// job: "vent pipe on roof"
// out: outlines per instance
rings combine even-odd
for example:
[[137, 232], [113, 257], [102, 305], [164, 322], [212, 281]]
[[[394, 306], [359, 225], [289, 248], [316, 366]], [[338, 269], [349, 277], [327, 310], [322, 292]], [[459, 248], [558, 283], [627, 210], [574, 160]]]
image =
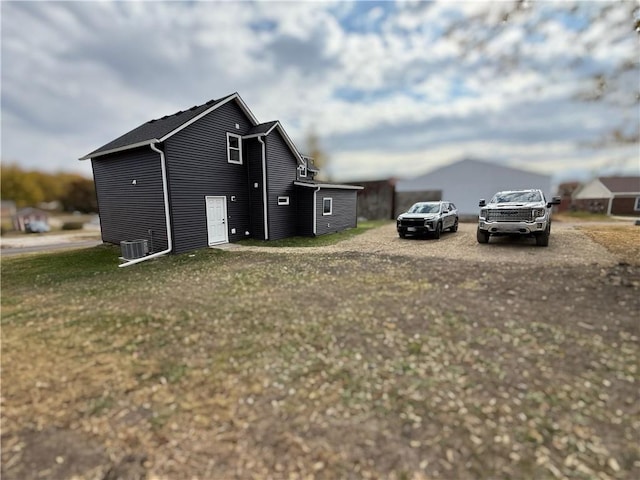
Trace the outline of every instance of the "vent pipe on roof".
[[163, 191], [165, 215], [167, 238], [167, 249], [150, 255], [128, 261], [119, 265], [119, 267], [125, 267], [164, 255], [172, 251], [172, 233], [170, 215], [169, 209], [168, 190], [166, 168], [166, 159], [163, 151], [157, 148], [156, 143], [151, 143], [150, 145], [151, 149], [159, 153], [160, 155], [162, 178]]

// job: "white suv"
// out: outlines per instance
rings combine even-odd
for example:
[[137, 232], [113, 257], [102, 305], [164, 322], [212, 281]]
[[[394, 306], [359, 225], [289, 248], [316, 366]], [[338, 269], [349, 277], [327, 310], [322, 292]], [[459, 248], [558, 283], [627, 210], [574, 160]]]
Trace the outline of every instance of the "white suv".
[[560, 197], [554, 197], [551, 201], [547, 202], [542, 191], [537, 189], [530, 190], [504, 191], [496, 193], [488, 204], [483, 199], [478, 203], [481, 208], [477, 233], [477, 242], [487, 244], [491, 235], [523, 235], [535, 237], [537, 246], [548, 246], [551, 226], [551, 216], [552, 206], [560, 203]]

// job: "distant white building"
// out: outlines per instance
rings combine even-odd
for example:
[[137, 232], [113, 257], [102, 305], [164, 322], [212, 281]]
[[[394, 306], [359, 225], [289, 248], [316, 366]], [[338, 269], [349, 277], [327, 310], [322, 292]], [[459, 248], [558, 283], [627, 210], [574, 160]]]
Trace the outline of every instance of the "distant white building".
[[452, 201], [457, 207], [460, 215], [477, 215], [479, 211], [478, 203], [481, 198], [488, 200], [498, 191], [536, 188], [542, 190], [547, 198], [551, 199], [551, 176], [520, 169], [498, 165], [490, 162], [471, 159], [465, 159], [449, 165], [436, 169], [416, 178], [399, 180], [396, 184], [396, 192], [400, 194], [407, 192], [426, 192], [441, 191], [441, 200]]

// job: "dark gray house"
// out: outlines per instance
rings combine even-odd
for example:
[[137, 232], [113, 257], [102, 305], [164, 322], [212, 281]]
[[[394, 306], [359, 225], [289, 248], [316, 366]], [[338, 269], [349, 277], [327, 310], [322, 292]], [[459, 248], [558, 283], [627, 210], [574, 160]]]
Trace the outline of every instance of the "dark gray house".
[[136, 239], [147, 239], [150, 255], [128, 261], [126, 265], [167, 253], [180, 253], [195, 249], [249, 238], [272, 240], [298, 235], [319, 235], [357, 226], [356, 207], [358, 186], [322, 183], [314, 180], [317, 171], [310, 158], [301, 155], [279, 122], [259, 123], [239, 95], [235, 93], [146, 123], [84, 156], [80, 160], [91, 159], [101, 221], [103, 241], [116, 244]]

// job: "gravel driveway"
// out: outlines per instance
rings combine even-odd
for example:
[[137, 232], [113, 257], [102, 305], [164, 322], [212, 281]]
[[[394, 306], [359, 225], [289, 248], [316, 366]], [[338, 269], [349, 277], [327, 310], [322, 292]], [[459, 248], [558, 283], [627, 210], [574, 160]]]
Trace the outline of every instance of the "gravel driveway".
[[603, 247], [595, 243], [570, 224], [557, 222], [553, 224], [549, 247], [536, 247], [534, 238], [524, 238], [492, 237], [488, 245], [478, 244], [476, 240], [476, 223], [461, 223], [457, 233], [445, 232], [439, 240], [429, 238], [399, 238], [394, 222], [374, 229], [332, 246], [303, 248], [283, 248], [244, 246], [233, 245], [232, 248], [255, 251], [287, 253], [304, 253], [371, 252], [375, 253], [423, 258], [435, 258], [463, 260], [492, 263], [525, 263], [553, 265], [611, 265], [617, 263], [617, 258]]

